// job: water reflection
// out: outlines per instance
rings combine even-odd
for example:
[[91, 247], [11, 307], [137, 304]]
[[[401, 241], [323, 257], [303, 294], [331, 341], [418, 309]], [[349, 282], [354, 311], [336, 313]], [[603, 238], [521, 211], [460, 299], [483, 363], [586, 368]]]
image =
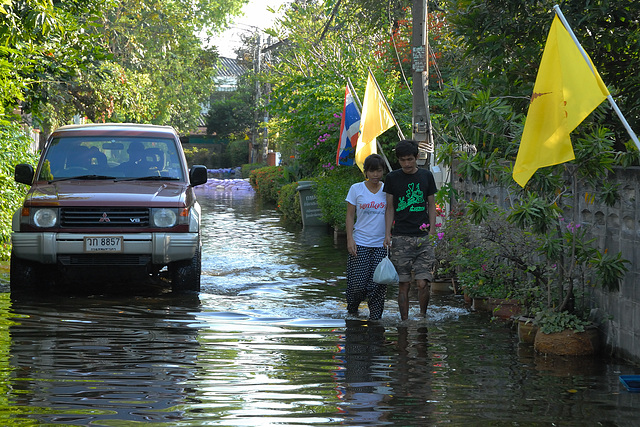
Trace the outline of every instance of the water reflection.
[[167, 422], [183, 417], [178, 405], [184, 405], [193, 391], [190, 387], [190, 380], [197, 376], [197, 357], [200, 346], [197, 336], [197, 329], [190, 327], [199, 308], [198, 297], [166, 300], [159, 298], [130, 299], [80, 298], [14, 301], [8, 314], [13, 324], [9, 328], [11, 343], [9, 348], [11, 373], [8, 379], [11, 385], [10, 400], [13, 412], [39, 422], [87, 425], [94, 422], [112, 420], [146, 422]]
[[273, 209], [260, 206], [250, 195], [217, 190], [200, 194], [204, 219], [203, 285], [200, 297], [179, 299], [153, 288], [137, 297], [99, 292], [11, 301], [7, 292], [0, 294], [0, 337], [6, 350], [0, 357], [4, 401], [0, 401], [0, 424], [130, 425], [137, 422], [187, 426], [314, 426], [418, 426], [438, 424], [469, 425], [634, 425], [640, 406], [640, 399], [620, 387], [618, 375], [640, 373], [639, 367], [607, 359], [570, 359], [544, 358], [521, 346], [509, 324], [491, 321], [488, 316], [468, 312], [458, 295], [433, 295], [427, 319], [411, 316], [408, 322], [400, 322], [394, 292], [390, 288], [385, 314], [379, 323], [345, 316], [344, 300], [346, 249], [328, 233], [306, 230], [282, 224]]
[[340, 363], [335, 371], [339, 399], [343, 402], [337, 407], [344, 415], [345, 422], [356, 425], [378, 425], [389, 417], [390, 407], [385, 404], [393, 393], [388, 384], [394, 370], [391, 343], [385, 336], [385, 328], [379, 324], [368, 324], [364, 322], [351, 320], [346, 322], [345, 332], [342, 338], [344, 343], [339, 345], [339, 354], [334, 358]]

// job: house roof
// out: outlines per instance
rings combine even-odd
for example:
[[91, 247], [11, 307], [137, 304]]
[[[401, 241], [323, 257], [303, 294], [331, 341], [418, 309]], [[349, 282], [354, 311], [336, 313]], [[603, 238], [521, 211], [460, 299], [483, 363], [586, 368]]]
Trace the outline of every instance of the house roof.
[[238, 63], [237, 59], [228, 58], [224, 57], [219, 57], [216, 66], [217, 77], [236, 77], [240, 76], [246, 72], [246, 68]]

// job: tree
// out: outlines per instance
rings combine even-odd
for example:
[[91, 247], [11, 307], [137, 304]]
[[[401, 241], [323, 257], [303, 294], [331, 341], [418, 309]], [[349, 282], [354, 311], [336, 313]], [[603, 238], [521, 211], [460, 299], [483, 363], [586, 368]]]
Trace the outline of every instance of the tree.
[[5, 260], [9, 259], [11, 244], [11, 226], [12, 218], [15, 212], [22, 204], [27, 189], [24, 185], [18, 184], [13, 178], [14, 170], [14, 165], [21, 163], [27, 163], [34, 164], [38, 159], [31, 153], [30, 146], [31, 141], [22, 128], [17, 123], [10, 123], [6, 125], [0, 125], [0, 194], [2, 197], [2, 202], [0, 205], [0, 259]]
[[[480, 65], [474, 73], [462, 77], [467, 81], [480, 85], [496, 96], [511, 96], [511, 104], [517, 113], [526, 113], [544, 44], [554, 15], [553, 7], [556, 1], [525, 2], [512, 0], [463, 0], [448, 3], [447, 15], [452, 23], [455, 33], [464, 40], [467, 56], [476, 64]], [[605, 83], [615, 95], [621, 108], [632, 126], [640, 124], [640, 76], [634, 71], [640, 63], [640, 22], [636, 19], [640, 12], [640, 3], [632, 0], [617, 2], [598, 0], [587, 2], [571, 0], [562, 3], [563, 12], [584, 48], [588, 52]], [[604, 112], [606, 123], [611, 123], [618, 140], [616, 147], [622, 150], [626, 133], [612, 112]]]
[[95, 30], [104, 45], [117, 63], [131, 72], [146, 74], [149, 84], [144, 90], [152, 94], [153, 102], [148, 120], [157, 124], [171, 124], [181, 130], [186, 131], [193, 129], [198, 123], [202, 103], [206, 101], [213, 90], [214, 65], [217, 58], [217, 51], [203, 48], [196, 34], [205, 29], [214, 31], [225, 26], [229, 15], [238, 14], [241, 6], [248, 0], [209, 0], [168, 2], [164, 0], [123, 0], [105, 14], [100, 25]]
[[54, 3], [36, 0], [27, 0], [4, 3], [0, 9], [0, 14], [3, 18], [0, 22], [0, 98], [0, 116], [8, 113], [20, 103], [24, 112], [34, 112], [51, 96], [43, 89], [47, 86], [63, 87], [74, 78], [78, 70], [89, 68], [98, 61], [105, 59], [104, 53], [93, 37], [83, 30], [107, 3], [101, 0], [93, 2], [72, 2]]
[[252, 89], [249, 82], [245, 79], [241, 79], [237, 90], [233, 92], [220, 92], [224, 96], [219, 96], [212, 101], [207, 117], [207, 133], [216, 135], [222, 138], [239, 137], [249, 134], [253, 120], [253, 106]]
[[[272, 86], [269, 108], [272, 118], [269, 123], [270, 140], [283, 154], [284, 161], [291, 161], [292, 156], [298, 162], [303, 174], [312, 175], [334, 164], [345, 88], [347, 78], [351, 79], [360, 98], [364, 95], [368, 65], [372, 68], [382, 89], [401, 123], [411, 123], [410, 95], [400, 75], [400, 70], [385, 57], [380, 46], [386, 43], [390, 29], [385, 33], [377, 32], [373, 23], [379, 23], [378, 18], [362, 19], [366, 11], [357, 1], [343, 1], [324, 4], [313, 2], [299, 2], [291, 6], [269, 34], [283, 42], [273, 52], [275, 58], [266, 78]], [[385, 145], [396, 142], [395, 130], [391, 130], [378, 139]]]
[[[449, 113], [437, 118], [438, 133], [442, 136], [441, 157], [451, 163], [454, 156], [460, 157], [457, 171], [463, 177], [482, 184], [489, 183], [507, 188], [510, 204], [507, 219], [517, 225], [540, 236], [545, 242], [539, 249], [554, 272], [546, 278], [549, 291], [548, 305], [558, 312], [571, 310], [575, 283], [599, 283], [611, 290], [615, 290], [626, 270], [626, 261], [587, 240], [582, 228], [579, 237], [576, 231], [580, 226], [571, 221], [579, 218], [577, 197], [599, 197], [606, 205], [614, 205], [619, 190], [608, 178], [612, 167], [618, 159], [638, 158], [619, 154], [627, 138], [621, 131], [618, 120], [602, 105], [572, 133], [575, 160], [569, 163], [540, 169], [522, 190], [511, 178], [511, 165], [517, 153], [524, 120], [553, 13], [553, 2], [524, 2], [504, 0], [463, 0], [449, 3], [449, 13], [454, 31], [463, 39], [467, 58], [478, 67], [473, 74], [458, 74], [441, 95], [441, 101]], [[622, 69], [620, 63], [632, 69], [640, 65], [638, 51], [627, 46], [637, 45], [640, 34], [640, 25], [635, 19], [640, 11], [640, 5], [635, 2], [620, 2], [596, 1], [590, 2], [566, 1], [561, 8], [606, 83], [614, 93], [620, 90], [620, 98], [630, 113], [629, 122], [637, 122], [638, 98], [637, 77]], [[585, 276], [577, 266], [594, 267]], [[470, 206], [487, 205], [483, 202], [470, 202]], [[617, 131], [612, 133], [604, 124]]]
[[46, 128], [68, 122], [74, 114], [85, 115], [93, 121], [141, 121], [162, 124], [171, 124], [183, 131], [195, 127], [200, 115], [200, 102], [206, 100], [212, 88], [213, 64], [217, 56], [216, 51], [203, 48], [196, 34], [204, 29], [210, 32], [223, 28], [231, 14], [238, 14], [246, 0], [208, 0], [169, 2], [165, 0], [95, 0], [91, 2], [72, 2], [52, 3], [28, 0], [7, 4], [0, 12], [7, 18], [0, 23], [0, 39], [4, 47], [0, 51], [1, 113], [21, 102], [24, 111], [35, 113]]

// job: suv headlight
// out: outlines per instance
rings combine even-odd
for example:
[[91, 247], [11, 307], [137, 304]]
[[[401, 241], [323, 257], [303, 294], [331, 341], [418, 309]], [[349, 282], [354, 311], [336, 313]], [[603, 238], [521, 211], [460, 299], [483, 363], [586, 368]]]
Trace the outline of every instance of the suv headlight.
[[177, 214], [176, 209], [166, 208], [158, 208], [152, 210], [152, 215], [151, 220], [152, 226], [160, 228], [166, 228], [175, 226], [177, 221]]
[[35, 211], [33, 215], [33, 223], [38, 227], [44, 228], [48, 228], [52, 227], [56, 225], [58, 216], [57, 214], [57, 210], [49, 208], [43, 208]]

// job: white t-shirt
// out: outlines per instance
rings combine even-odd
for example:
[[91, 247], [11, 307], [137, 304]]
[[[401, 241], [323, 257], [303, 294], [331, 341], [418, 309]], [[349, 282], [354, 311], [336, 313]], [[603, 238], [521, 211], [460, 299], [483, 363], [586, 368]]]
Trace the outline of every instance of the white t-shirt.
[[386, 194], [383, 190], [384, 182], [378, 192], [374, 194], [366, 187], [365, 182], [359, 182], [351, 186], [345, 200], [356, 207], [356, 221], [354, 225], [353, 237], [356, 245], [367, 247], [383, 247], [385, 232], [385, 218]]

